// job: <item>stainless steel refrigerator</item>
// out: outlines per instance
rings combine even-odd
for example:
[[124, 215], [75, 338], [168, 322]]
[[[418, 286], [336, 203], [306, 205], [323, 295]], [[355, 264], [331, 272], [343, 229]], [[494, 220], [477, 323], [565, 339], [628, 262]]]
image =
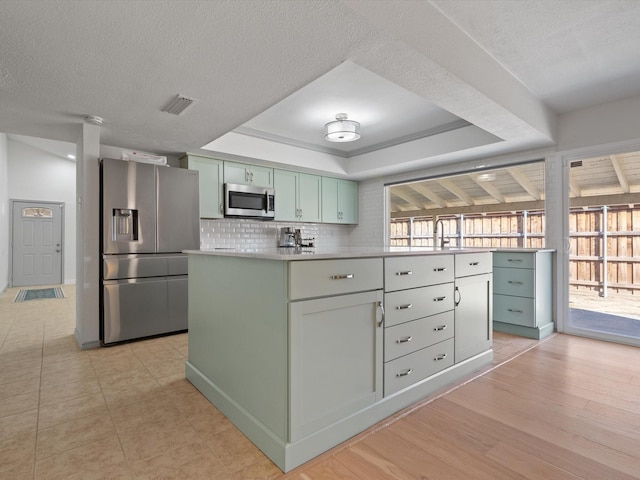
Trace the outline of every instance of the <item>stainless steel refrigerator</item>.
[[101, 159], [101, 252], [100, 339], [102, 346], [130, 340], [187, 330], [188, 277], [187, 255], [180, 252], [187, 249], [199, 249], [199, 218], [198, 171], [114, 159]]

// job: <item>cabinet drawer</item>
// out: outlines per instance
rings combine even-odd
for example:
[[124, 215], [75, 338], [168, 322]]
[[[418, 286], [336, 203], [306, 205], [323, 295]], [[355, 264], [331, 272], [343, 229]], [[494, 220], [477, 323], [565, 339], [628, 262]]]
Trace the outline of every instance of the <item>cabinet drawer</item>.
[[385, 364], [384, 369], [384, 395], [388, 396], [453, 365], [454, 355], [454, 339], [452, 338], [437, 344], [396, 359]]
[[379, 289], [383, 288], [383, 267], [381, 258], [367, 258], [365, 259], [355, 259], [298, 261], [290, 262], [289, 296], [291, 300], [366, 291]]
[[453, 337], [454, 333], [454, 311], [450, 311], [387, 328], [384, 333], [384, 358], [386, 362], [440, 342]]
[[483, 252], [479, 253], [455, 254], [455, 277], [462, 277], [486, 273], [491, 273], [493, 268], [492, 259], [492, 252]]
[[446, 283], [444, 284], [436, 285], [388, 293], [384, 294], [385, 320], [385, 325], [388, 327], [405, 322], [451, 310], [454, 308], [454, 283]]
[[385, 258], [385, 291], [391, 291], [412, 288], [443, 283], [452, 282], [454, 278], [454, 260], [453, 255], [428, 255], [424, 256], [419, 256], [397, 257]]
[[513, 295], [521, 297], [535, 297], [535, 270], [523, 268], [510, 268], [496, 267], [493, 272], [494, 286], [494, 294]]
[[535, 300], [531, 298], [509, 296], [494, 294], [493, 317], [494, 321], [524, 326], [532, 327], [536, 327], [535, 314]]
[[535, 254], [522, 252], [494, 252], [493, 257], [493, 263], [494, 267], [517, 268], [534, 268], [534, 264]]

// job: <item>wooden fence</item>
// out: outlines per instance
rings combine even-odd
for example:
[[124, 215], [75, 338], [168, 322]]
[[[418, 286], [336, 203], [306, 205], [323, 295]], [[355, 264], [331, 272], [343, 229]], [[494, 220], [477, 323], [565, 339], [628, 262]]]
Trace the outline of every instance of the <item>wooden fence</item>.
[[609, 207], [605, 206], [597, 209], [579, 210], [570, 213], [570, 270], [571, 286], [580, 289], [598, 290], [605, 297], [609, 289], [615, 292], [640, 293], [640, 208], [620, 207]]
[[[569, 215], [570, 227], [570, 288], [585, 290], [596, 290], [604, 297], [610, 292], [619, 292], [640, 294], [640, 209], [629, 206], [605, 206], [594, 208], [572, 210]], [[494, 248], [544, 248], [544, 211], [511, 213], [460, 215], [453, 217], [442, 217], [445, 235], [449, 246], [460, 246]], [[433, 218], [392, 219], [390, 227], [391, 245], [434, 246]], [[439, 231], [436, 246], [440, 240]]]

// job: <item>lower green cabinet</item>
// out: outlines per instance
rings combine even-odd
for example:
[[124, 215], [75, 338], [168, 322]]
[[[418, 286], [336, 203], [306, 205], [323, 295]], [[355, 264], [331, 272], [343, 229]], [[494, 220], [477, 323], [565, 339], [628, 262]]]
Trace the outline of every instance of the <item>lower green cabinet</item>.
[[383, 329], [376, 320], [376, 307], [382, 300], [381, 290], [290, 303], [290, 383], [291, 407], [290, 441], [294, 442], [333, 424], [374, 404], [382, 398], [383, 388]]

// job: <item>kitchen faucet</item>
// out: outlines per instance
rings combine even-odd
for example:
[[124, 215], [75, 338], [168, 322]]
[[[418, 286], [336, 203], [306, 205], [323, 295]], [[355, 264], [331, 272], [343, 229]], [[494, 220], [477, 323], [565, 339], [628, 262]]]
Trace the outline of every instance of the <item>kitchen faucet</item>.
[[437, 239], [438, 229], [438, 224], [440, 224], [440, 248], [444, 248], [446, 243], [447, 245], [450, 241], [450, 239], [445, 239], [444, 236], [444, 230], [443, 221], [444, 220], [440, 219], [435, 222], [435, 225], [434, 232]]

